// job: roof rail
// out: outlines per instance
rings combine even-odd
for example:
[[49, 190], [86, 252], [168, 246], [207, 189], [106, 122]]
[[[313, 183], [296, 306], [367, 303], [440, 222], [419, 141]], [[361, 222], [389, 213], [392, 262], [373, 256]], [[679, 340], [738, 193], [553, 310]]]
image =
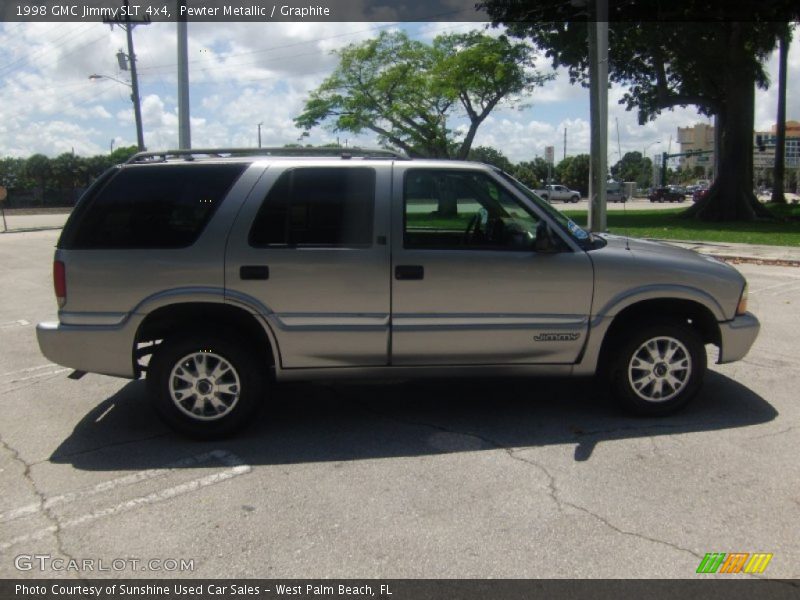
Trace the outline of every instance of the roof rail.
[[270, 147], [266, 148], [219, 148], [197, 149], [183, 149], [139, 152], [127, 160], [125, 164], [152, 162], [164, 162], [169, 158], [183, 158], [188, 161], [194, 160], [196, 156], [221, 157], [246, 156], [298, 156], [319, 157], [336, 156], [346, 159], [354, 157], [369, 158], [390, 158], [402, 160], [410, 160], [406, 155], [392, 150], [353, 147], [354, 148], [343, 148]]

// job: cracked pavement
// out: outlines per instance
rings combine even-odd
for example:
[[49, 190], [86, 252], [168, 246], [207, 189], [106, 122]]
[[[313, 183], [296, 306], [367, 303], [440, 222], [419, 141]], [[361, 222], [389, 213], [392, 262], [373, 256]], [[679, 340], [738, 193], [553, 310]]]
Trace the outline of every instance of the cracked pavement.
[[[800, 578], [800, 466], [797, 461], [800, 438], [798, 322], [800, 271], [789, 267], [739, 266], [750, 282], [752, 310], [762, 319], [762, 332], [751, 354], [741, 363], [712, 367], [701, 395], [684, 413], [665, 419], [630, 419], [601, 397], [592, 381], [546, 380], [493, 380], [281, 385], [253, 426], [234, 439], [213, 443], [192, 442], [176, 436], [159, 423], [147, 404], [143, 383], [90, 375], [74, 382], [39, 355], [32, 323], [56, 316], [50, 281], [51, 251], [58, 232], [42, 231], [0, 237], [0, 407], [0, 577], [329, 577], [400, 578], [433, 577], [495, 578], [566, 577], [691, 578], [706, 552], [772, 552], [774, 556], [764, 577]], [[69, 560], [186, 559], [194, 561], [192, 571], [168, 572], [129, 567], [106, 571], [18, 570], [14, 557], [36, 554]]]

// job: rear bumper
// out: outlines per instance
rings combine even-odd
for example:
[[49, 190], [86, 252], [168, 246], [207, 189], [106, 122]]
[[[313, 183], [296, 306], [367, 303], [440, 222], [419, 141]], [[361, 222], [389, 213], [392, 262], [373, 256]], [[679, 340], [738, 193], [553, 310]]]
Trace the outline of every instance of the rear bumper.
[[37, 338], [41, 352], [50, 361], [76, 370], [128, 378], [135, 378], [133, 351], [133, 345], [140, 318], [134, 317], [117, 326], [95, 325], [68, 325], [57, 322], [49, 322], [39, 323], [36, 328]]
[[732, 321], [719, 323], [721, 340], [718, 364], [733, 362], [741, 359], [748, 353], [760, 330], [760, 323], [754, 315], [749, 313], [735, 317]]

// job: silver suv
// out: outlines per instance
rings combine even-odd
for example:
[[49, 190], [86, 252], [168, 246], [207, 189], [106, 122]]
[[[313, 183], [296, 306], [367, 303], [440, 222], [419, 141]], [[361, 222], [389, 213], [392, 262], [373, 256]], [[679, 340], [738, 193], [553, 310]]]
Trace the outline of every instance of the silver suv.
[[143, 153], [104, 174], [85, 194], [68, 220], [55, 252], [54, 274], [59, 321], [37, 325], [40, 348], [48, 359], [76, 370], [129, 378], [147, 377], [150, 397], [159, 413], [173, 427], [196, 436], [226, 435], [248, 422], [267, 395], [271, 381], [374, 377], [557, 375], [601, 376], [624, 405], [639, 414], [662, 415], [682, 407], [697, 393], [706, 370], [705, 343], [718, 345], [720, 364], [742, 359], [757, 336], [760, 323], [746, 310], [747, 285], [738, 270], [711, 258], [668, 245], [586, 232], [505, 172], [477, 163], [407, 159], [387, 153], [369, 152], [317, 156], [292, 155], [281, 149], [257, 155], [219, 150]]

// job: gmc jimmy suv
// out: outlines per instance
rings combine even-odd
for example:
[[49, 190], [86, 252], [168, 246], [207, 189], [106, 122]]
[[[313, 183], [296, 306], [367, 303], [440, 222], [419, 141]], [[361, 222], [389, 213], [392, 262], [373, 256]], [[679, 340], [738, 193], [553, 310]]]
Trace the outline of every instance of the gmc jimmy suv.
[[147, 377], [150, 399], [167, 424], [188, 434], [209, 437], [227, 434], [247, 423], [268, 394], [270, 381], [374, 377], [556, 375], [601, 376], [622, 404], [638, 414], [663, 415], [683, 407], [699, 390], [706, 368], [705, 343], [719, 346], [719, 363], [735, 361], [746, 355], [760, 330], [757, 319], [746, 311], [747, 285], [740, 272], [722, 262], [671, 246], [585, 231], [506, 173], [481, 163], [410, 159], [382, 151], [274, 151], [202, 150], [143, 153], [101, 175], [77, 204], [58, 241], [53, 269], [59, 321], [37, 325], [39, 348], [48, 359], [76, 370], [129, 378]]

